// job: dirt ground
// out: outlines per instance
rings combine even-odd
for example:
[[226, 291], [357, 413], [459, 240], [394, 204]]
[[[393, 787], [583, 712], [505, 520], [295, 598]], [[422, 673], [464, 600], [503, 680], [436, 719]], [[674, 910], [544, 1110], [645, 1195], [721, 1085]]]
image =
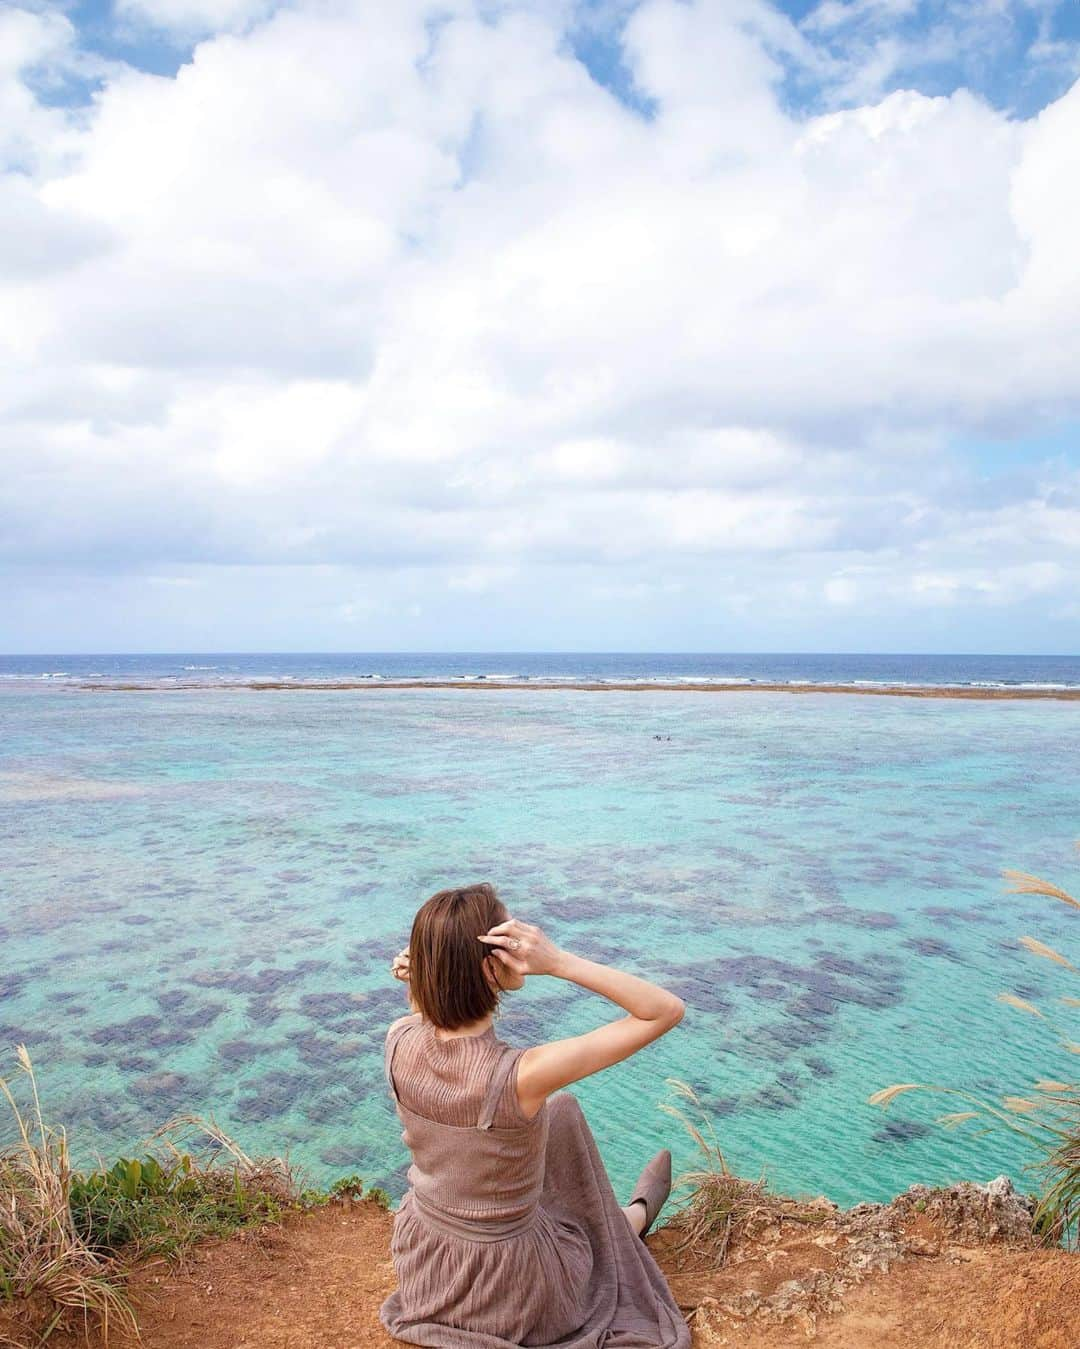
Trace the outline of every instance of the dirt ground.
[[[822, 1349], [1078, 1349], [1080, 1345], [1080, 1255], [1002, 1243], [965, 1243], [925, 1214], [912, 1213], [893, 1231], [903, 1250], [889, 1261], [865, 1260], [867, 1268], [852, 1274], [864, 1254], [848, 1228], [779, 1221], [733, 1249], [720, 1270], [680, 1248], [681, 1236], [663, 1228], [649, 1240], [693, 1329], [695, 1349], [792, 1349], [810, 1342]], [[364, 1349], [395, 1344], [378, 1325], [378, 1306], [395, 1285], [388, 1250], [392, 1216], [369, 1202], [334, 1205], [287, 1221], [283, 1227], [200, 1247], [180, 1269], [152, 1265], [141, 1270], [133, 1283], [145, 1349]], [[61, 1333], [48, 1341], [56, 1349], [84, 1349], [84, 1337]], [[112, 1349], [132, 1349], [133, 1340], [113, 1334]], [[833, 1275], [842, 1265], [848, 1270], [839, 1295]], [[100, 1349], [102, 1338], [94, 1333], [90, 1344]]]

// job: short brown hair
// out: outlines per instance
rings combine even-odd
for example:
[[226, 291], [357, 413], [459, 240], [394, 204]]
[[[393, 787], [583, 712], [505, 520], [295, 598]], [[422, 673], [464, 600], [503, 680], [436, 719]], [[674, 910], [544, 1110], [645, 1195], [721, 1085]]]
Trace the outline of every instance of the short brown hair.
[[454, 1030], [490, 1015], [498, 1005], [498, 991], [486, 976], [483, 963], [490, 950], [478, 938], [509, 917], [492, 884], [482, 883], [438, 892], [425, 902], [414, 918], [409, 945], [410, 970], [409, 974], [410, 994], [423, 1017], [441, 1029]]

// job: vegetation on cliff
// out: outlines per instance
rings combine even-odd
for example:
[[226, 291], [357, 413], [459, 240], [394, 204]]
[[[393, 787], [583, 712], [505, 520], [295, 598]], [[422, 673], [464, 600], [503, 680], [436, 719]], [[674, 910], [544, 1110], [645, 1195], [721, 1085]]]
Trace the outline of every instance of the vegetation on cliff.
[[[1052, 1012], [1006, 990], [998, 998], [1015, 1012], [1040, 1019], [1055, 1041], [1052, 1051], [1060, 1055], [1061, 1071], [1043, 1073], [1024, 1091], [1003, 1094], [997, 1101], [949, 1086], [923, 1083], [897, 1083], [872, 1094], [869, 1103], [884, 1107], [906, 1092], [922, 1090], [953, 1096], [967, 1108], [942, 1115], [937, 1122], [951, 1129], [979, 1119], [991, 1126], [1003, 1126], [1029, 1140], [1041, 1155], [1043, 1177], [1034, 1216], [1035, 1229], [1050, 1243], [1080, 1244], [1080, 1085], [1070, 1071], [1071, 1057], [1080, 1055], [1080, 1032], [1067, 1023], [1075, 1020], [1080, 998], [1071, 993], [1061, 993]], [[1080, 912], [1080, 901], [1056, 884], [1022, 872], [1007, 871], [1011, 892], [1048, 897]], [[1065, 979], [1074, 980], [1080, 969], [1063, 954], [1032, 935], [1020, 936], [1018, 944], [1032, 955], [1055, 965]]]
[[130, 1270], [151, 1256], [174, 1260], [201, 1240], [279, 1222], [287, 1212], [318, 1207], [337, 1197], [367, 1197], [388, 1208], [390, 1198], [373, 1186], [365, 1191], [361, 1177], [344, 1177], [327, 1190], [304, 1188], [294, 1170], [282, 1159], [251, 1158], [213, 1122], [186, 1115], [172, 1120], [154, 1135], [144, 1156], [118, 1159], [109, 1169], [73, 1171], [65, 1132], [45, 1122], [31, 1059], [22, 1045], [16, 1051], [18, 1071], [30, 1105], [19, 1105], [17, 1083], [0, 1077], [0, 1090], [8, 1103], [15, 1128], [15, 1141], [0, 1153], [0, 1301], [21, 1302], [34, 1309], [41, 1340], [72, 1315], [85, 1325], [100, 1324], [107, 1338], [110, 1323], [135, 1330], [135, 1313], [126, 1292]]

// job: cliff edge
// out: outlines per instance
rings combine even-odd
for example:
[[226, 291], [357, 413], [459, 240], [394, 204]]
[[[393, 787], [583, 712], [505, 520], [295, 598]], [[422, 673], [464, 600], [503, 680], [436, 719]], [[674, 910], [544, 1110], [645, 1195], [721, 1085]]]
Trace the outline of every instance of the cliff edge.
[[[1031, 1235], [1029, 1202], [1002, 1179], [986, 1186], [960, 1185], [933, 1190], [917, 1185], [888, 1205], [864, 1204], [843, 1212], [823, 1199], [804, 1201], [771, 1196], [741, 1181], [727, 1220], [714, 1224], [707, 1237], [676, 1220], [649, 1240], [693, 1329], [696, 1349], [791, 1349], [811, 1342], [827, 1349], [1076, 1349], [1080, 1344], [1080, 1255], [1039, 1247]], [[395, 1284], [388, 1250], [393, 1215], [369, 1200], [336, 1202], [269, 1227], [196, 1247], [181, 1267], [150, 1263], [137, 1270], [132, 1285], [145, 1349], [361, 1349], [393, 1344], [378, 1323], [378, 1307]], [[0, 1336], [29, 1345], [28, 1324], [0, 1320]], [[62, 1331], [48, 1341], [56, 1349], [84, 1349], [86, 1337]], [[134, 1342], [114, 1332], [112, 1349], [134, 1349]], [[99, 1349], [103, 1337], [94, 1331], [89, 1344]]]

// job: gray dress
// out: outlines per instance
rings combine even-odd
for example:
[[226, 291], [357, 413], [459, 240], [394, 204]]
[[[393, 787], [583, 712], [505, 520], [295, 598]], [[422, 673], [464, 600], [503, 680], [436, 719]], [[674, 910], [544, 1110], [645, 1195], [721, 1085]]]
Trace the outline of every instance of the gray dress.
[[411, 1153], [410, 1186], [395, 1216], [391, 1250], [399, 1286], [381, 1307], [380, 1320], [391, 1334], [404, 1342], [449, 1349], [688, 1349], [690, 1332], [650, 1251], [628, 1227], [578, 1102], [569, 1092], [553, 1094], [533, 1119], [525, 1119], [517, 1102], [516, 1074], [522, 1052], [498, 1040], [492, 1028], [479, 1035], [439, 1040], [430, 1024], [416, 1014], [393, 1023], [386, 1038], [386, 1077], [404, 1127], [403, 1138]]

